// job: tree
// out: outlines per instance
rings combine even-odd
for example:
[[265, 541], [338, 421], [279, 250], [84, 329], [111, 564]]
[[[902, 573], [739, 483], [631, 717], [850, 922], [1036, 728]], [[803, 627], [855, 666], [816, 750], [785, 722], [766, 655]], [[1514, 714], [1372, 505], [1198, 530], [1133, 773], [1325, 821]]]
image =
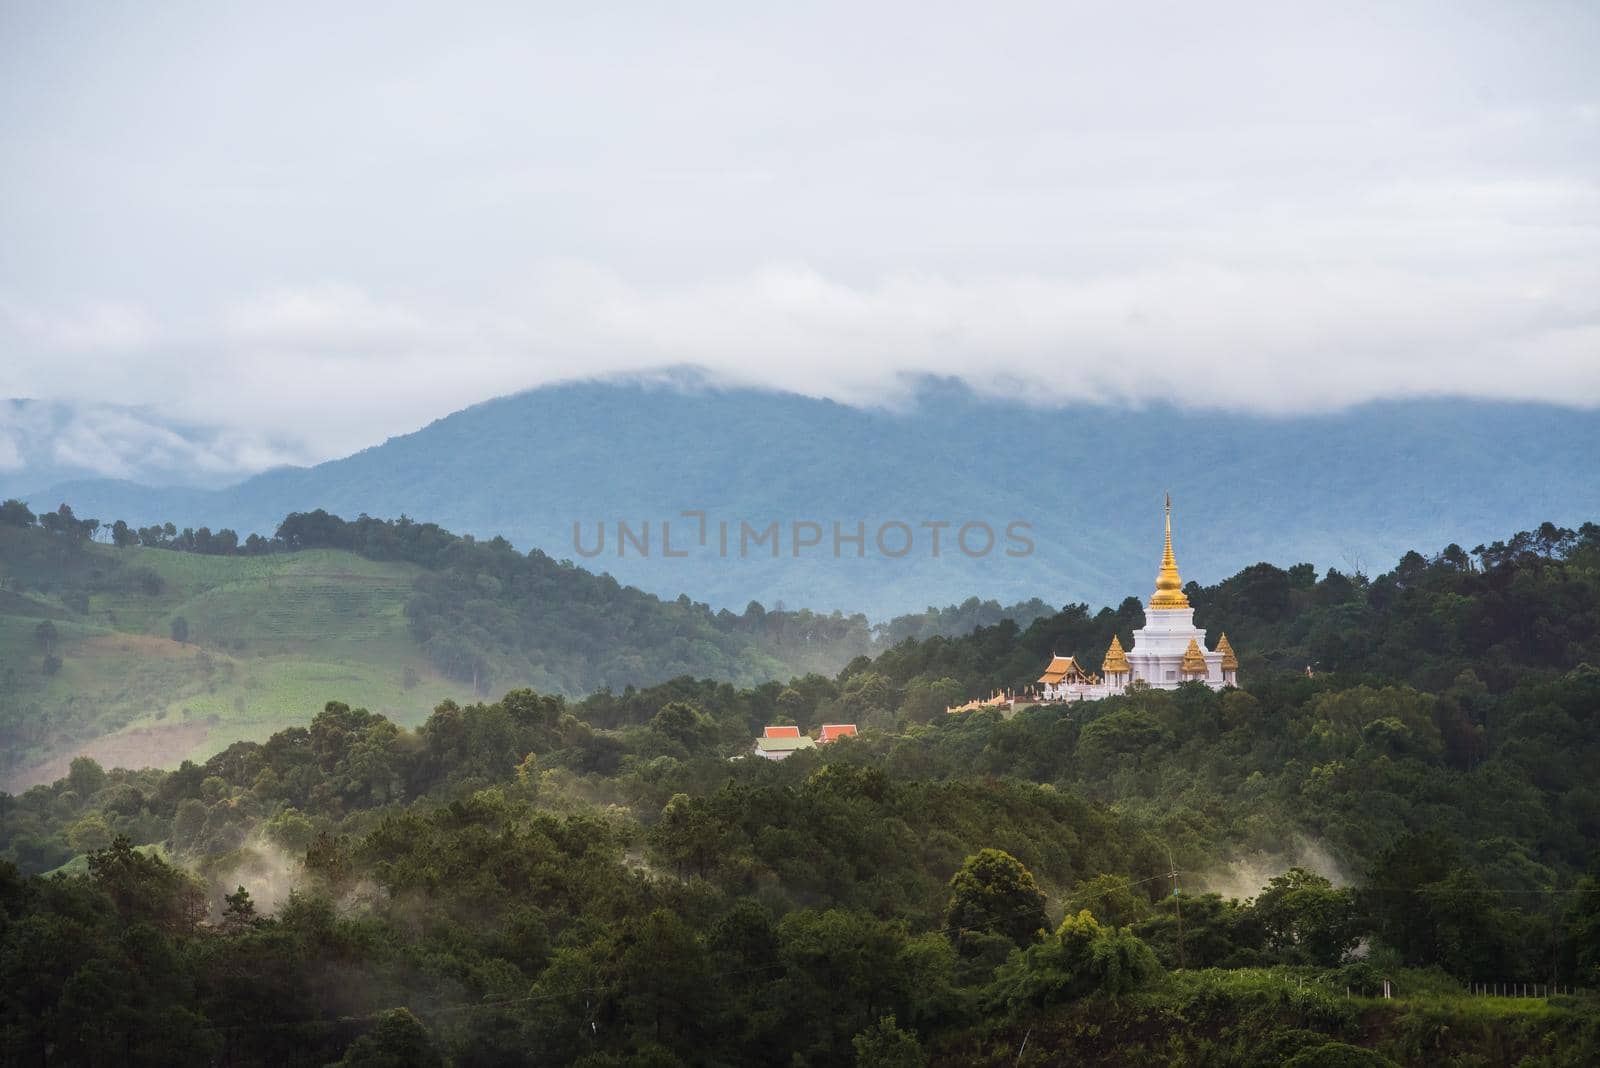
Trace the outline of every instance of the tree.
[[36, 518], [25, 502], [12, 498], [0, 503], [0, 524], [21, 527], [33, 526]]
[[1214, 892], [1191, 895], [1163, 897], [1155, 906], [1151, 915], [1135, 924], [1131, 930], [1152, 949], [1164, 966], [1172, 968], [1252, 967], [1261, 963], [1262, 936], [1258, 916], [1235, 899], [1224, 899]]
[[892, 1014], [881, 1018], [873, 1026], [857, 1034], [852, 1040], [858, 1068], [921, 1068], [927, 1062], [915, 1034], [896, 1027], [896, 1017]]
[[349, 524], [322, 509], [307, 513], [292, 513], [285, 518], [276, 532], [275, 539], [282, 543], [291, 551], [310, 548], [336, 548], [345, 547]]
[[655, 1040], [689, 1050], [705, 1028], [705, 998], [712, 985], [707, 953], [693, 929], [671, 911], [657, 908], [629, 931], [628, 945], [621, 957], [619, 973], [619, 1000], [621, 1012]]
[[1510, 914], [1498, 907], [1479, 873], [1464, 864], [1457, 844], [1436, 831], [1405, 835], [1379, 857], [1368, 876], [1367, 886], [1357, 896], [1366, 923], [1385, 943], [1399, 951], [1407, 964], [1439, 966], [1461, 978], [1481, 978], [1504, 974], [1515, 958], [1516, 931]]
[[1072, 896], [1072, 900], [1088, 910], [1107, 926], [1118, 927], [1127, 926], [1148, 916], [1152, 909], [1146, 897], [1129, 888], [1127, 880], [1107, 874], [1100, 874], [1084, 883]]
[[374, 1028], [351, 1044], [337, 1064], [343, 1068], [434, 1068], [443, 1064], [443, 1060], [428, 1030], [408, 1009], [401, 1007], [379, 1013]]
[[1580, 881], [1565, 920], [1568, 941], [1578, 972], [1579, 981], [1593, 986], [1600, 983], [1600, 879], [1590, 876]]
[[95, 519], [78, 519], [69, 505], [62, 503], [55, 512], [41, 513], [38, 517], [39, 524], [54, 534], [65, 534], [78, 538], [89, 538], [99, 526], [99, 521]]
[[129, 527], [124, 520], [117, 519], [111, 529], [112, 544], [118, 548], [124, 548], [139, 544], [139, 534]]
[[189, 624], [185, 617], [179, 615], [172, 619], [170, 627], [172, 640], [179, 643], [187, 643], [189, 636]]
[[1148, 985], [1161, 974], [1161, 968], [1152, 950], [1128, 930], [1101, 926], [1086, 909], [1066, 918], [1055, 933], [1006, 964], [995, 976], [995, 999], [1013, 1013], [1041, 1009], [1060, 1002], [1093, 995], [1119, 997]]
[[117, 835], [107, 848], [89, 853], [88, 862], [91, 879], [109, 896], [122, 920], [127, 923], [142, 921], [168, 933], [190, 933], [205, 916], [205, 892], [190, 875], [157, 857], [135, 850], [126, 836]]
[[291, 853], [303, 855], [316, 835], [316, 826], [303, 813], [294, 808], [287, 808], [264, 823], [265, 832], [272, 841]]
[[704, 712], [685, 702], [673, 701], [663, 706], [649, 723], [651, 729], [679, 743], [692, 752], [700, 748], [709, 741], [714, 731], [714, 725]]
[[99, 763], [89, 756], [78, 756], [71, 761], [67, 778], [69, 786], [81, 798], [87, 800], [104, 788], [107, 781], [107, 774]]
[[200, 843], [208, 815], [208, 810], [204, 802], [194, 797], [185, 797], [176, 806], [172, 823], [172, 843], [179, 851], [197, 847]]
[[234, 932], [257, 925], [258, 921], [255, 907], [251, 896], [246, 888], [240, 884], [235, 892], [225, 895], [222, 922], [224, 929]]
[[42, 621], [34, 628], [34, 639], [41, 651], [48, 655], [54, 651], [54, 646], [58, 638], [58, 631], [52, 621], [47, 619]]
[[787, 914], [778, 925], [780, 959], [784, 963], [782, 997], [788, 1021], [809, 1038], [815, 1063], [838, 1063], [849, 1050], [852, 1037], [906, 1000], [908, 975], [903, 958], [906, 942], [903, 928], [854, 910], [831, 909], [825, 912], [801, 910]]
[[1033, 942], [1049, 923], [1044, 908], [1045, 896], [1026, 867], [1009, 854], [999, 849], [986, 848], [968, 857], [949, 882], [950, 895], [945, 916], [945, 932], [959, 948], [964, 932], [981, 931], [1003, 934], [1020, 947]]
[[80, 818], [69, 830], [67, 836], [69, 845], [78, 853], [87, 853], [105, 848], [112, 840], [111, 830], [104, 817], [98, 812], [92, 812]]
[[679, 793], [672, 796], [662, 810], [661, 817], [649, 833], [649, 841], [658, 857], [675, 868], [680, 875], [694, 874], [705, 877], [717, 861], [721, 850], [721, 828], [711, 814], [706, 800]]
[[1272, 880], [1251, 906], [1262, 924], [1268, 948], [1274, 950], [1285, 960], [1334, 967], [1358, 941], [1353, 898], [1349, 891], [1336, 888], [1324, 877], [1296, 867]]

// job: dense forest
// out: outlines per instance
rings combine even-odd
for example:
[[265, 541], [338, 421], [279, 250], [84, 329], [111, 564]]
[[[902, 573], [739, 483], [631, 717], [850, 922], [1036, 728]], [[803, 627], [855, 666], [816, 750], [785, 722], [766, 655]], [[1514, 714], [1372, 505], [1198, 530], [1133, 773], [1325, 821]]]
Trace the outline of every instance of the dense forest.
[[[1007, 607], [976, 599], [871, 626], [863, 616], [748, 604], [742, 612], [715, 611], [686, 597], [663, 600], [535, 551], [521, 554], [500, 538], [482, 542], [409, 520], [341, 519], [320, 511], [289, 515], [271, 538], [163, 525], [140, 528], [79, 517], [67, 504], [39, 514], [15, 500], [0, 503], [0, 787], [18, 788], [59, 775], [65, 753], [128, 729], [149, 733], [141, 753], [109, 759], [154, 762], [209, 754], [239, 737], [263, 738], [272, 730], [302, 720], [307, 703], [339, 698], [362, 703], [413, 726], [442, 698], [472, 700], [521, 686], [574, 696], [694, 674], [747, 685], [814, 672], [833, 675], [855, 656], [884, 649], [906, 638], [958, 634], [1008, 618], [1029, 622], [1053, 611], [1037, 600]], [[115, 741], [102, 755], [128, 751]]]
[[[0, 800], [0, 1034], [14, 1063], [435, 1064], [912, 1064], [1583, 1065], [1600, 1059], [1600, 790], [1600, 527], [1546, 527], [1474, 549], [1410, 555], [1379, 576], [1257, 565], [1215, 586], [1187, 588], [1199, 625], [1227, 632], [1240, 657], [1243, 689], [1146, 691], [1090, 704], [946, 715], [948, 704], [1030, 680], [1053, 650], [1093, 659], [1143, 621], [1138, 601], [1093, 613], [1079, 604], [1023, 628], [1008, 620], [959, 638], [910, 639], [831, 676], [813, 673], [751, 687], [689, 677], [576, 699], [515, 689], [494, 702], [444, 703], [416, 730], [337, 702], [295, 727], [170, 771], [108, 769], [80, 758], [62, 780]], [[772, 723], [857, 722], [862, 734], [776, 763], [747, 756], [752, 736]]]
[[154, 588], [160, 579], [146, 569], [119, 567], [115, 557], [74, 554], [84, 543], [100, 541], [117, 548], [143, 547], [214, 556], [256, 556], [316, 549], [342, 549], [373, 561], [403, 561], [425, 569], [405, 610], [413, 634], [442, 672], [488, 691], [496, 681], [554, 676], [573, 693], [667, 676], [675, 670], [737, 679], [779, 677], [785, 671], [829, 670], [853, 656], [912, 638], [958, 635], [1008, 619], [1026, 624], [1053, 611], [1038, 598], [1008, 606], [972, 597], [963, 603], [900, 616], [874, 627], [863, 615], [766, 608], [752, 601], [742, 613], [713, 610], [684, 596], [668, 602], [536, 550], [520, 553], [501, 537], [482, 541], [408, 519], [380, 520], [363, 515], [350, 522], [321, 510], [288, 515], [271, 538], [203, 527], [178, 529], [171, 523], [138, 528], [76, 516], [68, 504], [35, 516], [24, 501], [0, 502], [0, 527], [56, 535], [51, 539], [8, 539], [4, 546], [6, 588], [64, 594], [65, 602], [87, 611], [88, 596], [110, 583]]

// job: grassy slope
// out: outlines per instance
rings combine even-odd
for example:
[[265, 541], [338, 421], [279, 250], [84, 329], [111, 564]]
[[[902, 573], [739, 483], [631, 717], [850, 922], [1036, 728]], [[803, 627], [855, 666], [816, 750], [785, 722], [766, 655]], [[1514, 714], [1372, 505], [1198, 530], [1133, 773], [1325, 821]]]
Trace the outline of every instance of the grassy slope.
[[1397, 1064], [1507, 1065], [1547, 1055], [1530, 1063], [1558, 1065], [1581, 1063], [1581, 1050], [1594, 1040], [1595, 995], [1540, 997], [1469, 996], [1459, 984], [1439, 973], [1403, 970], [1395, 975], [1393, 999], [1348, 993], [1335, 974], [1302, 967], [1300, 968], [1176, 971], [1152, 988], [1115, 1000], [1087, 999], [1008, 1019], [996, 1018], [964, 1034], [951, 1035], [932, 1048], [929, 1064], [969, 1068], [1014, 1068], [1019, 1065], [1090, 1064], [1141, 1066], [1153, 1064], [1270, 1064], [1331, 1041], [1373, 1049]]
[[[205, 757], [238, 739], [260, 739], [293, 723], [303, 723], [330, 698], [363, 705], [403, 723], [416, 723], [445, 696], [467, 697], [467, 687], [438, 676], [408, 634], [403, 609], [417, 571], [409, 565], [373, 562], [338, 550], [249, 558], [212, 557], [135, 548], [119, 554], [128, 565], [160, 574], [164, 587], [154, 596], [138, 591], [95, 593], [80, 621], [70, 621], [48, 598], [30, 597], [31, 606], [11, 599], [0, 616], [0, 659], [17, 669], [19, 704], [37, 706], [48, 727], [20, 752], [11, 752], [0, 785], [13, 790], [59, 775], [72, 752], [87, 751], [106, 762], [136, 766]], [[56, 615], [62, 670], [45, 677], [32, 632], [43, 615]], [[189, 622], [189, 643], [171, 640], [171, 621], [180, 615]], [[409, 691], [403, 686], [407, 667], [421, 680]]]

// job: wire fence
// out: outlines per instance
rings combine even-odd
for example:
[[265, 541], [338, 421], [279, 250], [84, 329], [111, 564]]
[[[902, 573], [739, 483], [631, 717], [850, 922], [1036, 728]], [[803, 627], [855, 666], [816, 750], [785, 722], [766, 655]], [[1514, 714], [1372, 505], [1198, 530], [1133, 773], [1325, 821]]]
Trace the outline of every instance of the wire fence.
[[1491, 997], [1538, 998], [1546, 999], [1556, 996], [1587, 996], [1593, 992], [1587, 989], [1566, 984], [1554, 984], [1539, 982], [1513, 981], [1471, 982], [1466, 985], [1468, 996]]

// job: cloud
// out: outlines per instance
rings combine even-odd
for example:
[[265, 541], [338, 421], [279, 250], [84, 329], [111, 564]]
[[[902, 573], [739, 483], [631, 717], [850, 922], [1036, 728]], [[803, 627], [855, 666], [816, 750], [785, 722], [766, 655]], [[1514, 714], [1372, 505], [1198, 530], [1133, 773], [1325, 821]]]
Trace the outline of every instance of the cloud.
[[0, 427], [0, 471], [14, 471], [21, 470], [25, 463], [20, 442], [12, 434], [8, 432], [8, 428]]
[[318, 348], [379, 346], [404, 344], [426, 330], [426, 325], [405, 307], [382, 303], [353, 286], [327, 285], [307, 290], [281, 290], [254, 296], [224, 308], [220, 325], [223, 336], [246, 345], [308, 346]]
[[[511, 7], [453, 21], [402, 4], [295, 33], [296, 19], [201, 7], [159, 29], [127, 13], [15, 12], [0, 43], [10, 90], [0, 101], [13, 152], [0, 184], [0, 394], [139, 407], [198, 442], [209, 469], [342, 455], [499, 393], [580, 377], [697, 364], [719, 381], [782, 388], [858, 403], [899, 403], [916, 374], [950, 375], [1018, 403], [1176, 404], [1258, 412], [1314, 412], [1380, 398], [1444, 394], [1600, 405], [1600, 87], [1592, 73], [1600, 16], [1581, 5], [1424, 4], [1351, 10], [1345, 5], [1156, 7], [1018, 3], [989, 14], [919, 5], [813, 5], [776, 15], [733, 4], [697, 20], [641, 9], [624, 20]], [[61, 444], [63, 458], [126, 471], [139, 448], [167, 463], [183, 446], [112, 426], [105, 410]]]
[[45, 481], [91, 476], [127, 479], [153, 484], [173, 483], [219, 485], [274, 465], [312, 462], [311, 455], [260, 430], [223, 429], [177, 423], [153, 411], [92, 402], [82, 403], [14, 401], [0, 403], [0, 471], [15, 475], [7, 483], [14, 491], [43, 489]]
[[153, 325], [141, 309], [127, 304], [108, 302], [91, 304], [71, 311], [30, 307], [0, 298], [0, 327], [10, 344], [67, 357], [139, 352], [153, 341]]
[[[138, 450], [164, 466], [185, 454], [208, 469], [338, 455], [493, 395], [567, 379], [695, 364], [726, 384], [774, 387], [856, 403], [897, 403], [924, 373], [961, 378], [982, 392], [1030, 404], [1176, 404], [1267, 413], [1318, 412], [1387, 397], [1457, 395], [1588, 405], [1600, 404], [1600, 259], [1543, 262], [1535, 246], [1492, 268], [1446, 274], [1406, 262], [1242, 263], [1190, 262], [1096, 275], [895, 273], [862, 282], [832, 276], [803, 263], [770, 265], [731, 275], [650, 284], [582, 262], [545, 264], [506, 301], [478, 306], [377, 295], [350, 285], [280, 290], [227, 302], [196, 329], [147, 333], [131, 374], [108, 375], [117, 395], [183, 420], [235, 429], [195, 454], [193, 440], [99, 413], [57, 436], [57, 458], [125, 474], [122, 457]], [[71, 352], [64, 344], [40, 349], [32, 370], [45, 391]], [[270, 448], [261, 439], [273, 435], [303, 443], [297, 448]], [[100, 400], [92, 378], [73, 392]]]

